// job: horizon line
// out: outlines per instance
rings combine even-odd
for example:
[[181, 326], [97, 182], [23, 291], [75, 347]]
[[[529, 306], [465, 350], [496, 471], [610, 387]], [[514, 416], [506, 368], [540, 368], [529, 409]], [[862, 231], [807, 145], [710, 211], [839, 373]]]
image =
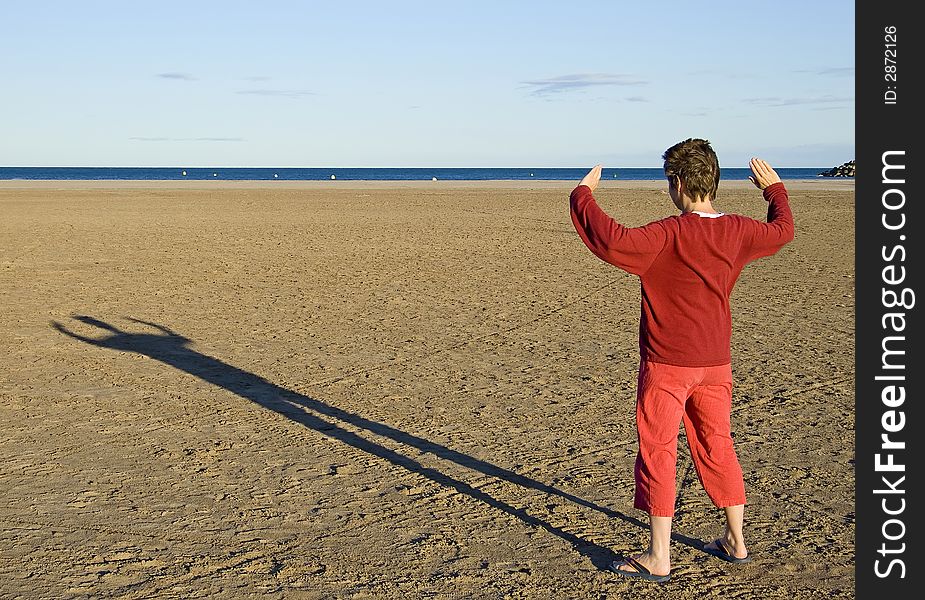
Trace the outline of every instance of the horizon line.
[[[0, 165], [0, 169], [15, 169], [19, 168], [30, 169], [55, 168], [78, 169], [82, 168], [93, 169], [243, 169], [393, 169], [507, 169], [521, 169], [525, 170], [536, 169], [590, 169], [586, 166], [446, 166], [288, 166], [249, 166], [227, 165], [80, 165]], [[628, 169], [646, 169], [661, 170], [663, 166], [628, 166], [627, 165], [612, 167], [603, 166], [603, 170]], [[819, 165], [813, 166], [775, 166], [776, 169], [804, 169], [831, 168]], [[738, 167], [720, 166], [720, 170], [725, 169], [748, 169], [749, 167]], [[838, 166], [855, 161], [852, 159], [832, 166]]]

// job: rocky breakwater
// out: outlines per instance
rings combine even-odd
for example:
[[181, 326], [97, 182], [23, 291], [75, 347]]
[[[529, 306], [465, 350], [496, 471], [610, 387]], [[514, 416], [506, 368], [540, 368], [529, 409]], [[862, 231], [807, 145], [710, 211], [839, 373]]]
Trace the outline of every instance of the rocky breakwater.
[[828, 170], [822, 172], [817, 175], [827, 177], [855, 177], [855, 160], [847, 162]]

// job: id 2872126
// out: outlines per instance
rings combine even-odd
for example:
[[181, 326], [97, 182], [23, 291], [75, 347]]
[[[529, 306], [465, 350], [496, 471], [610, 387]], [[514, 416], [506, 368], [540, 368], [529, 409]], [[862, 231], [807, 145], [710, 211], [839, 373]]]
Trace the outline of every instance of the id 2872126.
[[884, 27], [884, 81], [886, 85], [883, 98], [884, 104], [893, 105], [897, 103], [897, 77], [898, 73], [897, 54], [897, 27], [891, 25]]

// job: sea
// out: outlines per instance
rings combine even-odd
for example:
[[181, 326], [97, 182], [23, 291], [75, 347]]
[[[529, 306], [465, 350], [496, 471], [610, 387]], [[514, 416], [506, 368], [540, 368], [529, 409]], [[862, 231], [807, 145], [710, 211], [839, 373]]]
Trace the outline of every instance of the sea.
[[[434, 179], [452, 181], [525, 180], [579, 180], [587, 173], [588, 168], [328, 168], [312, 168], [178, 167], [0, 167], [0, 180], [144, 180], [159, 181], [190, 180], [248, 180], [315, 181], [327, 180], [380, 181], [425, 181]], [[622, 180], [661, 180], [665, 177], [662, 168], [604, 168], [601, 179]], [[774, 168], [782, 180], [816, 178], [830, 167], [814, 168]], [[748, 168], [721, 168], [721, 180], [746, 180], [751, 173]]]

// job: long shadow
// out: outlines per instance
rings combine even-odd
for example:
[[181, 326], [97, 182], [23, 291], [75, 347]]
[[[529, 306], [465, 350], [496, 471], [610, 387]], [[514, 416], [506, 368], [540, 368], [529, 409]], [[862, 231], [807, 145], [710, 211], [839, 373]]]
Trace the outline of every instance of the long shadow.
[[[93, 338], [74, 333], [58, 322], [50, 322], [53, 328], [74, 339], [99, 347], [142, 354], [231, 392], [327, 436], [468, 496], [515, 517], [529, 525], [541, 528], [568, 542], [580, 553], [588, 557], [597, 568], [606, 569], [610, 562], [620, 557], [610, 550], [578, 537], [491, 496], [482, 491], [317, 416], [322, 415], [412, 447], [480, 473], [572, 502], [647, 530], [649, 526], [640, 520], [560, 490], [538, 481], [395, 428], [334, 407], [309, 396], [278, 386], [261, 377], [189, 348], [191, 340], [161, 325], [133, 318], [128, 321], [154, 328], [159, 333], [131, 333], [89, 316], [75, 315], [74, 319], [109, 333], [105, 337]], [[672, 539], [700, 550], [704, 542], [675, 533]]]

